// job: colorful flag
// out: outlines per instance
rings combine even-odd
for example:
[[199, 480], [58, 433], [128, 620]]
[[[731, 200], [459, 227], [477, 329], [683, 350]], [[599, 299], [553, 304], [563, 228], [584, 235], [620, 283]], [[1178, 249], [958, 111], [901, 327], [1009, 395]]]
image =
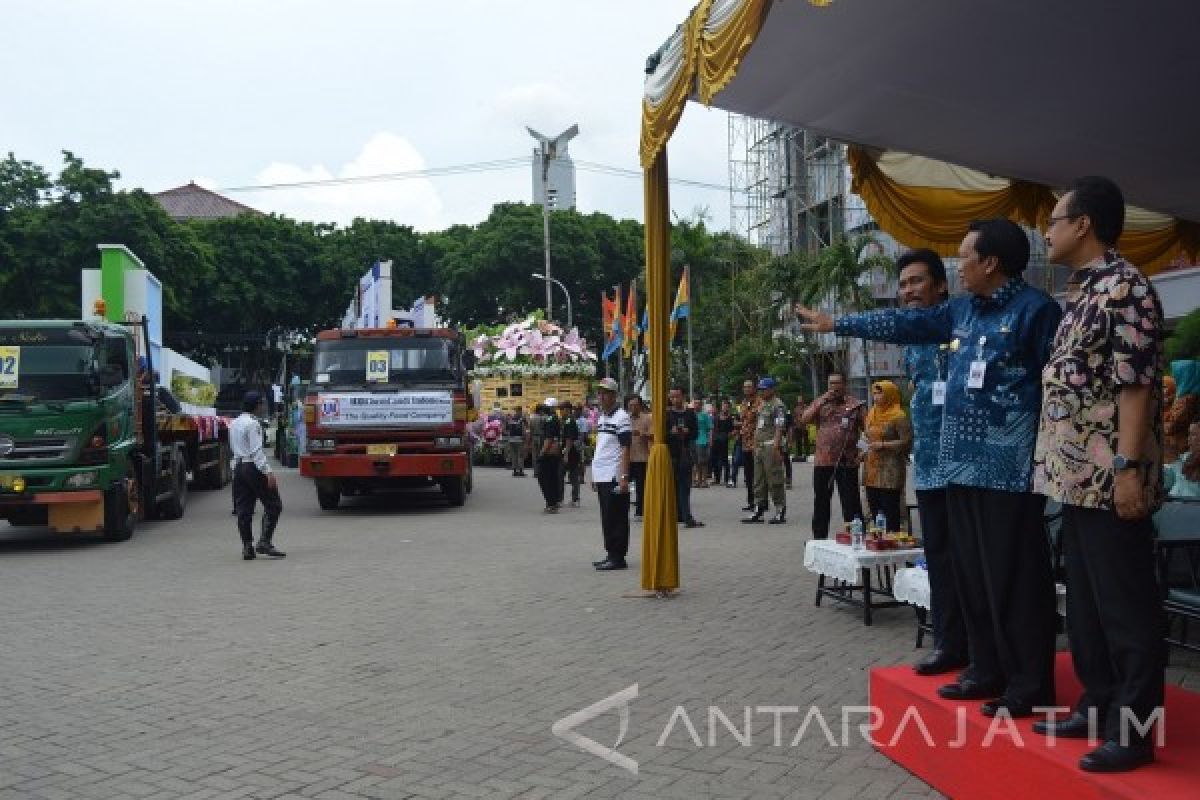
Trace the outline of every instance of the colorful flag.
[[612, 305], [612, 317], [610, 327], [610, 337], [607, 342], [602, 354], [602, 358], [607, 359], [621, 347], [623, 339], [622, 330], [622, 322], [620, 308], [620, 286], [616, 287], [615, 296]]
[[630, 286], [627, 297], [626, 309], [623, 321], [623, 349], [625, 357], [631, 357], [635, 346], [637, 337], [636, 310], [636, 281], [630, 283]]
[[689, 277], [690, 267], [685, 266], [678, 288], [673, 309], [670, 316], [670, 336], [673, 341], [676, 333], [678, 320], [689, 316]]
[[617, 301], [608, 299], [607, 292], [602, 291], [602, 332], [607, 333], [611, 328], [613, 319], [616, 309]]

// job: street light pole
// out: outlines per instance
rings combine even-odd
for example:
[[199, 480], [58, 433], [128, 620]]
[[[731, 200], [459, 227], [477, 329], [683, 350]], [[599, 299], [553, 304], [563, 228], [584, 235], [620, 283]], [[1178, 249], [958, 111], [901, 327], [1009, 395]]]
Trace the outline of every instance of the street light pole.
[[547, 142], [543, 139], [540, 143], [542, 162], [542, 187], [543, 195], [542, 199], [545, 279], [546, 305], [546, 317], [548, 321], [553, 321], [551, 263], [550, 248], [548, 171], [551, 155]]
[[552, 283], [561, 288], [566, 299], [567, 307], [567, 330], [571, 329], [573, 326], [572, 302], [570, 294], [565, 285], [560, 281], [540, 273], [534, 273], [530, 276], [536, 279], [546, 279], [548, 288]]

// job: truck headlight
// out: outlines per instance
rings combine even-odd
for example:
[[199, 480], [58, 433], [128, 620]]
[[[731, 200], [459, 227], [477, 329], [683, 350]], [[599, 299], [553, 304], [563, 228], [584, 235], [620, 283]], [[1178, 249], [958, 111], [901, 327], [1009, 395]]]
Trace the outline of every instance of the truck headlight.
[[98, 476], [97, 472], [93, 470], [75, 473], [70, 476], [64, 481], [64, 485], [69, 488], [82, 488], [96, 484]]
[[452, 437], [435, 437], [435, 446], [443, 448], [454, 448], [462, 446], [462, 438], [457, 436]]

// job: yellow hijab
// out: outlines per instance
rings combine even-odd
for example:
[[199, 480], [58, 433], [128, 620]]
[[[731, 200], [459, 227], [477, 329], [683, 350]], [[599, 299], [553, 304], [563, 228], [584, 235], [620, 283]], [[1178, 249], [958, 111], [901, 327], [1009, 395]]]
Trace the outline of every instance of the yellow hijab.
[[872, 389], [879, 388], [882, 393], [881, 397], [870, 410], [867, 417], [867, 428], [881, 427], [907, 417], [900, 401], [900, 393], [898, 387], [890, 380], [880, 380], [873, 384]]

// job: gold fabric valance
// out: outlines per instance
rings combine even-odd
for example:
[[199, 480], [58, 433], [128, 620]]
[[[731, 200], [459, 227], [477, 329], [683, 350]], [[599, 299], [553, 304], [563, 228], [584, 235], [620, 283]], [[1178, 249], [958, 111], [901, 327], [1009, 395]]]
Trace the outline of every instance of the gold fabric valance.
[[[996, 178], [973, 170], [892, 151], [881, 153], [853, 146], [847, 151], [852, 174], [852, 191], [862, 197], [871, 216], [879, 223], [880, 227], [908, 247], [927, 247], [944, 256], [954, 256], [971, 220], [1002, 216], [1032, 227], [1043, 227], [1059, 197], [1052, 188], [1032, 183]], [[1195, 259], [1200, 252], [1200, 226], [1132, 207], [1127, 210], [1125, 230], [1117, 246], [1125, 257], [1151, 275], [1181, 257]]]

